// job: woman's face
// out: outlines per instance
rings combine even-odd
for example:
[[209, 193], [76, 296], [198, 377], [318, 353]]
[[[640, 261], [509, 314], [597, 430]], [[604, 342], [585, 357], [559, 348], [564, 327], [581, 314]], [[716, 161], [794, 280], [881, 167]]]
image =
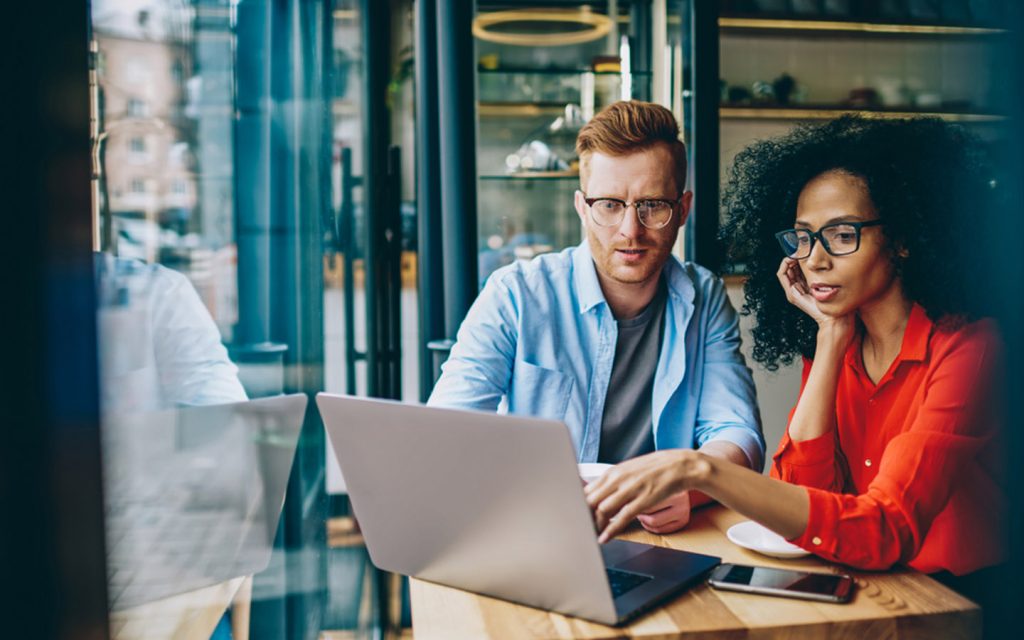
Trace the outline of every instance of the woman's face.
[[[832, 256], [825, 250], [820, 241], [815, 241], [810, 256], [798, 262], [811, 294], [816, 300], [821, 311], [829, 316], [843, 316], [902, 293], [891, 263], [891, 250], [885, 238], [883, 225], [862, 228], [859, 249], [852, 254]], [[794, 228], [817, 231], [825, 225], [840, 222], [865, 222], [878, 219], [878, 215], [863, 178], [839, 171], [829, 171], [814, 178], [805, 185], [799, 196]]]

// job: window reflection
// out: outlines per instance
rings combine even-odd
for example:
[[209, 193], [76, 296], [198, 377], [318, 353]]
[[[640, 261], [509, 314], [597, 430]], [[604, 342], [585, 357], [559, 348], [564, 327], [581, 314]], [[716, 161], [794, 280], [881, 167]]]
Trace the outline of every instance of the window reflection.
[[138, 412], [173, 408], [182, 405], [207, 405], [245, 400], [247, 396], [238, 378], [238, 369], [230, 360], [213, 319], [189, 280], [182, 274], [160, 265], [145, 264], [139, 260], [96, 254], [97, 288], [100, 298], [98, 324], [100, 348], [102, 406], [105, 413]]
[[[93, 64], [95, 244], [109, 586], [112, 627], [115, 637], [174, 637], [188, 629], [189, 637], [209, 637], [232, 599], [259, 619], [266, 638], [284, 623], [285, 549], [317, 551], [316, 537], [304, 531], [324, 533], [323, 516], [304, 498], [317, 496], [309, 457], [323, 468], [318, 438], [306, 436], [304, 456], [294, 460], [306, 415], [307, 393], [281, 395], [285, 390], [320, 390], [320, 325], [307, 319], [321, 315], [317, 306], [298, 304], [320, 294], [316, 281], [284, 266], [298, 263], [284, 254], [318, 257], [300, 244], [317, 235], [316, 174], [285, 159], [300, 146], [293, 136], [298, 126], [316, 127], [301, 108], [317, 114], [316, 97], [283, 75], [277, 84], [254, 84], [239, 65], [262, 54], [260, 69], [270, 69], [270, 56], [309, 69], [291, 55], [302, 46], [316, 52], [315, 6], [291, 0], [95, 0], [91, 3]], [[294, 508], [304, 520], [290, 526], [300, 539], [282, 544], [282, 505], [293, 467], [303, 476], [302, 497]], [[234, 596], [241, 578], [256, 574], [252, 595]], [[299, 207], [290, 206], [288, 193], [314, 194]], [[318, 149], [304, 141], [301, 148], [315, 155]], [[295, 94], [279, 95], [278, 88], [289, 87]], [[288, 229], [271, 237], [274, 225]], [[256, 118], [261, 129], [246, 128]]]
[[187, 408], [174, 411], [107, 413], [103, 424], [110, 608], [116, 612], [263, 570], [269, 560], [306, 405], [306, 395], [298, 394], [234, 404]]

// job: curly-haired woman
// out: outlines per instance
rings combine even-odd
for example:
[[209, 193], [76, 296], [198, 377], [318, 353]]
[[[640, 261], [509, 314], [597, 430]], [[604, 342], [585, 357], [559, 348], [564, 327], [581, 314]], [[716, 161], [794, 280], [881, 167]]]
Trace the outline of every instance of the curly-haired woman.
[[885, 569], [899, 563], [952, 579], [1000, 564], [1006, 558], [1002, 526], [1005, 512], [999, 432], [1001, 345], [992, 320], [985, 319], [982, 292], [985, 266], [976, 222], [990, 210], [997, 189], [978, 142], [959, 128], [933, 119], [886, 121], [846, 117], [823, 125], [802, 127], [782, 138], [757, 143], [738, 155], [723, 199], [731, 218], [723, 232], [748, 265], [745, 312], [755, 314], [753, 357], [770, 370], [803, 356], [803, 387], [767, 477], [687, 450], [661, 451], [622, 463], [585, 488], [604, 540], [623, 530], [632, 519], [676, 492], [698, 489], [820, 557], [862, 569]]

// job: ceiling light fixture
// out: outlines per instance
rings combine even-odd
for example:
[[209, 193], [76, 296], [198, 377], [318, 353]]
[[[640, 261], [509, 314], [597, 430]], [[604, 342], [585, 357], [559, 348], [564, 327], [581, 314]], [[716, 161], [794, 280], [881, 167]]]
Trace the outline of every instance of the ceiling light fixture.
[[[472, 29], [474, 36], [482, 40], [501, 44], [521, 46], [558, 46], [579, 44], [597, 40], [607, 35], [611, 30], [612, 22], [608, 16], [592, 12], [588, 6], [577, 11], [558, 9], [535, 9], [513, 10], [482, 13], [476, 16], [473, 22]], [[520, 31], [494, 31], [492, 27], [514, 23], [531, 23], [560, 23], [568, 25], [582, 25], [590, 28], [543, 33]]]

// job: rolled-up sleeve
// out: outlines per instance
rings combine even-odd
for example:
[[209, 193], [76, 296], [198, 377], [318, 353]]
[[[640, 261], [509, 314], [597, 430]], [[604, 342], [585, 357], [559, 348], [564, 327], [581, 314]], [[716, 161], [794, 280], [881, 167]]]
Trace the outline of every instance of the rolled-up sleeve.
[[[770, 473], [772, 477], [794, 484], [837, 492], [842, 491], [845, 479], [836, 450], [837, 445], [835, 432], [831, 430], [816, 438], [803, 441], [792, 441], [787, 430], [797, 408], [791, 409], [787, 422], [787, 428], [773, 457]], [[802, 381], [799, 395], [802, 396], [812, 364], [811, 360], [805, 358], [803, 362]]]
[[764, 467], [765, 445], [752, 375], [740, 350], [741, 342], [738, 316], [728, 299], [724, 284], [717, 277], [707, 291], [707, 314], [704, 329], [703, 374], [694, 434], [696, 446], [700, 447], [711, 441], [725, 441], [735, 444], [744, 452], [752, 469], [759, 471]]

